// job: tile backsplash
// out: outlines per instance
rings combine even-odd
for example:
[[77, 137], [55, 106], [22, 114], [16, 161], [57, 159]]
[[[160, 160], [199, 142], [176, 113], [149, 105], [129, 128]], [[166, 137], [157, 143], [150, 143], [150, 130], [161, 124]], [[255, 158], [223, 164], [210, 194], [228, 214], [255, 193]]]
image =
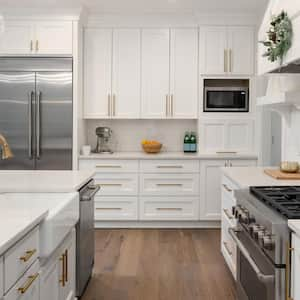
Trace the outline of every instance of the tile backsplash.
[[160, 141], [164, 146], [163, 151], [175, 152], [182, 151], [184, 135], [186, 131], [197, 131], [197, 120], [88, 120], [86, 128], [87, 132], [87, 142], [94, 148], [96, 144], [95, 128], [99, 126], [106, 126], [112, 129], [114, 137], [113, 141], [114, 147], [114, 151], [128, 152], [131, 151], [141, 151], [141, 141], [144, 139], [151, 139]]

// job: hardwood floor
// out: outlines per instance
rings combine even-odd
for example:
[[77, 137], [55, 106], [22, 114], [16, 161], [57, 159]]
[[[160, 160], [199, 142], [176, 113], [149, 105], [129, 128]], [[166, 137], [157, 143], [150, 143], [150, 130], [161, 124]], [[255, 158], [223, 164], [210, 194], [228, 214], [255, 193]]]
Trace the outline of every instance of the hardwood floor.
[[235, 300], [235, 293], [234, 282], [220, 252], [220, 230], [164, 230], [158, 229], [132, 230], [95, 230], [96, 252], [94, 274], [81, 300], [194, 300], [198, 299], [205, 300]]

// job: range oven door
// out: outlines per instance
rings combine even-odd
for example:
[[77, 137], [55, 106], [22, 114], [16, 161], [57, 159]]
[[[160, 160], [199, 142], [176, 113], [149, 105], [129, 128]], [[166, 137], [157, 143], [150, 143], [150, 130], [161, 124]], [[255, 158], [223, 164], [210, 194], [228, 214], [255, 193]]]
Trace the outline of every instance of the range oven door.
[[277, 269], [269, 259], [251, 239], [247, 232], [243, 231], [243, 229], [239, 230], [230, 227], [229, 232], [237, 246], [237, 292], [238, 300], [281, 300], [284, 295], [284, 277], [283, 277], [285, 269]]

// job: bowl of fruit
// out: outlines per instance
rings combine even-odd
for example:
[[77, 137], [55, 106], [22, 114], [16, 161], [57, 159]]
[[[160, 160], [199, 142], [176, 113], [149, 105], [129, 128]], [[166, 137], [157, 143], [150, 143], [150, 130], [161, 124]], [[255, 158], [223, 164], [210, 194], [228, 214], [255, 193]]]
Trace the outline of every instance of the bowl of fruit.
[[153, 140], [143, 140], [141, 144], [143, 149], [146, 153], [159, 153], [161, 151], [162, 145], [160, 142]]

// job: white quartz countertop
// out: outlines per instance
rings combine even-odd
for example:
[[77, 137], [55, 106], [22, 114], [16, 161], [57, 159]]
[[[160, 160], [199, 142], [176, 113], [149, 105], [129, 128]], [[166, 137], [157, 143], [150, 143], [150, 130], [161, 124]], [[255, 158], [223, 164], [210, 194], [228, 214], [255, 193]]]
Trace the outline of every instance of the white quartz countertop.
[[240, 188], [246, 188], [250, 186], [275, 186], [296, 185], [300, 185], [300, 180], [279, 180], [275, 179], [264, 173], [264, 169], [268, 167], [233, 167], [229, 168], [222, 168], [223, 174], [228, 177]]
[[16, 193], [20, 192], [23, 193], [56, 193], [73, 192], [78, 190], [82, 186], [90, 180], [94, 175], [94, 171], [0, 171], [0, 193], [7, 193], [5, 192]]
[[289, 228], [296, 233], [300, 238], [300, 220], [289, 220], [288, 223]]
[[39, 224], [47, 216], [48, 212], [48, 208], [37, 207], [33, 206], [28, 203], [28, 208], [21, 207], [19, 208], [14, 205], [9, 205], [6, 199], [2, 199], [0, 194], [0, 256], [11, 247], [31, 230]]
[[235, 154], [231, 153], [195, 153], [173, 152], [163, 152], [156, 154], [148, 154], [144, 152], [140, 151], [141, 152], [117, 152], [110, 154], [96, 154], [92, 153], [86, 156], [84, 155], [80, 155], [79, 159], [151, 159], [192, 159], [249, 159], [257, 159], [257, 155], [253, 153], [239, 153]]

